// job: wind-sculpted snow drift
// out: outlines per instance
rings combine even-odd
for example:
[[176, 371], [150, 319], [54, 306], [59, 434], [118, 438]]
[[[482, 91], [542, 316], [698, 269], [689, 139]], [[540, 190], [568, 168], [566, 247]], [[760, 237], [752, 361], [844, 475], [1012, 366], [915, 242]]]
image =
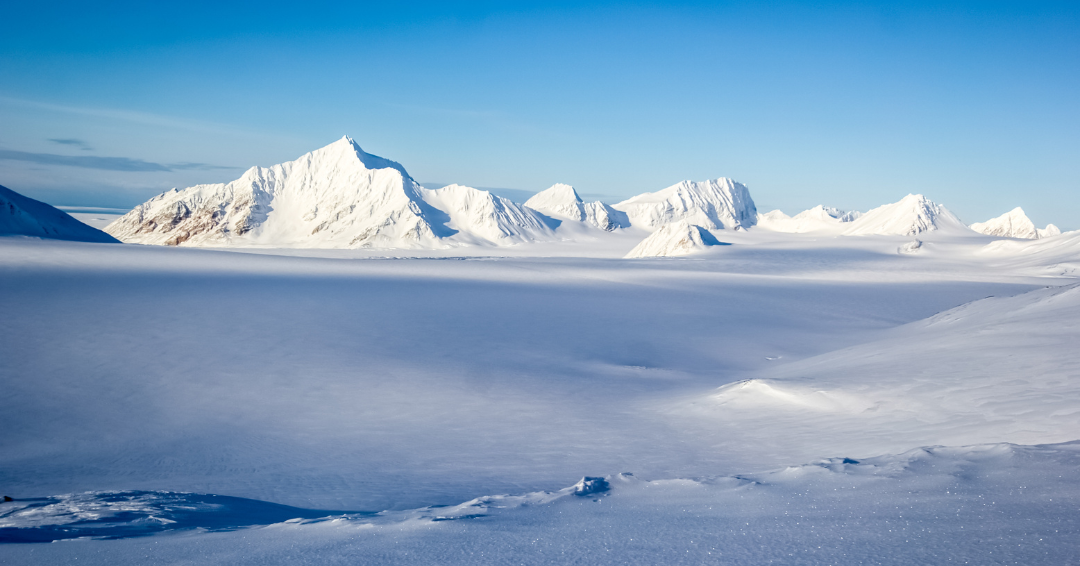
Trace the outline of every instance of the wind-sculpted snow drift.
[[0, 185], [0, 236], [8, 235], [27, 236], [51, 239], [105, 243], [116, 243], [116, 239], [101, 231], [86, 225], [60, 210], [47, 204], [24, 196]]
[[[390, 564], [713, 563], [849, 563], [902, 564], [960, 562], [985, 563], [1068, 563], [1080, 550], [1076, 465], [1080, 464], [1080, 444], [1025, 446], [998, 443], [959, 447], [930, 446], [869, 458], [833, 457], [779, 469], [736, 475], [648, 480], [626, 472], [584, 479], [561, 490], [477, 497], [456, 505], [374, 513], [334, 513], [284, 507], [257, 501], [196, 494], [160, 493], [91, 493], [47, 498], [48, 507], [31, 508], [27, 501], [10, 502], [0, 525], [0, 536], [7, 539], [58, 540], [82, 535], [126, 540], [80, 540], [64, 544], [7, 546], [9, 560], [39, 562], [122, 565], [147, 563], [182, 564], [320, 564], [341, 562]], [[265, 524], [237, 531], [254, 519], [246, 512], [265, 507]], [[186, 528], [204, 532], [142, 538], [124, 538]]]

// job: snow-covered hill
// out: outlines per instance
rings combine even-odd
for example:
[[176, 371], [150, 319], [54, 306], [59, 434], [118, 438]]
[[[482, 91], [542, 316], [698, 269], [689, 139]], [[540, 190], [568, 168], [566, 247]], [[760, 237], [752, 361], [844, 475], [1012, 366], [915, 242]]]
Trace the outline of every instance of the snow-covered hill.
[[572, 186], [559, 183], [535, 195], [525, 202], [525, 206], [553, 218], [576, 221], [608, 231], [618, 228], [629, 227], [629, 222], [626, 215], [599, 201], [585, 203], [580, 197]]
[[956, 233], [971, 233], [966, 225], [947, 209], [919, 194], [909, 194], [897, 203], [884, 205], [869, 211], [853, 221], [843, 233], [845, 235], [901, 235], [908, 236], [934, 231], [944, 231]]
[[691, 224], [685, 220], [664, 225], [642, 241], [624, 257], [628, 258], [667, 257], [688, 255], [702, 251], [711, 246], [722, 245], [712, 233], [698, 225]]
[[1045, 229], [1038, 229], [1019, 206], [1012, 210], [1000, 216], [981, 223], [974, 223], [969, 226], [972, 230], [986, 235], [1030, 239], [1038, 239], [1061, 234], [1060, 229], [1049, 223]]
[[255, 246], [359, 248], [435, 248], [474, 244], [505, 245], [551, 237], [551, 232], [538, 215], [508, 200], [477, 189], [455, 185], [431, 191], [418, 185], [398, 163], [366, 153], [351, 138], [344, 138], [290, 162], [266, 168], [253, 166], [238, 180], [224, 184], [200, 185], [181, 190], [174, 189], [144, 203], [106, 228], [107, 232], [126, 242], [197, 246]]
[[719, 178], [701, 182], [685, 181], [656, 192], [642, 194], [616, 204], [613, 208], [626, 213], [631, 224], [635, 227], [653, 231], [667, 224], [684, 220], [708, 229], [745, 229], [755, 225], [757, 218], [757, 210], [746, 186], [727, 178]]
[[118, 241], [106, 233], [82, 223], [61, 210], [42, 202], [24, 196], [0, 185], [0, 235], [19, 235], [63, 240], [108, 243], [114, 243]]
[[819, 205], [799, 213], [791, 218], [778, 209], [758, 215], [757, 226], [778, 232], [801, 233], [828, 230], [834, 231], [841, 229], [860, 217], [862, 213], [855, 211], [847, 212], [835, 208]]

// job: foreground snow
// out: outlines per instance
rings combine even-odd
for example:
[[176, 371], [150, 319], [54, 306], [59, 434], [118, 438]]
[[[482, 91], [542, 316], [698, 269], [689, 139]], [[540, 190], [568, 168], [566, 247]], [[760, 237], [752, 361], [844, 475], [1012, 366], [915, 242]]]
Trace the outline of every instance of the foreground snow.
[[[733, 476], [653, 481], [624, 474], [586, 479], [561, 491], [477, 498], [455, 506], [368, 515], [336, 515], [317, 520], [298, 519], [263, 527], [229, 532], [185, 534], [113, 541], [75, 541], [62, 544], [5, 546], [7, 563], [172, 564], [325, 564], [330, 563], [431, 564], [540, 564], [563, 563], [616, 564], [698, 564], [702, 563], [867, 564], [965, 563], [994, 564], [1069, 563], [1080, 551], [1080, 475], [1080, 447], [1076, 443], [1044, 446], [986, 445], [956, 448], [933, 447], [862, 460], [838, 457], [772, 471]], [[162, 514], [162, 501], [182, 499], [175, 493], [132, 497], [128, 506]], [[91, 495], [68, 498], [74, 507], [89, 505]]]
[[[234, 497], [301, 508], [363, 512], [338, 520], [298, 522], [219, 533], [188, 531], [139, 539], [0, 546], [4, 563], [87, 561], [188, 563], [478, 562], [699, 563], [716, 556], [742, 562], [1060, 562], [1077, 552], [1076, 445], [1036, 446], [1075, 440], [1080, 426], [1079, 295], [1075, 233], [1030, 242], [926, 231], [918, 254], [897, 254], [912, 236], [819, 237], [764, 231], [724, 232], [731, 244], [664, 261], [621, 260], [643, 236], [630, 228], [572, 248], [593, 257], [527, 257], [528, 252], [562, 256], [563, 245], [499, 247], [503, 257], [453, 255], [455, 250], [417, 251], [433, 258], [387, 259], [375, 250], [252, 250], [258, 253], [0, 238], [0, 381], [7, 397], [0, 418], [0, 487], [17, 501], [0, 511], [0, 529], [59, 523], [87, 508], [105, 518], [124, 495], [133, 512], [189, 526], [161, 506], [205, 502], [214, 496], [145, 495], [158, 490]], [[561, 492], [584, 476], [606, 478], [608, 495]], [[247, 516], [225, 528], [280, 521], [269, 510], [262, 521]]]

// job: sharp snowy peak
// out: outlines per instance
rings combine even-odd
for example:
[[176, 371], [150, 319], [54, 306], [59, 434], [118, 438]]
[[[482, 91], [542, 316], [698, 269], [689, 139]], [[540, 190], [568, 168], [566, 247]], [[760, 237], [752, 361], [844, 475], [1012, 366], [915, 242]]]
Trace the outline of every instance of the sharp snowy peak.
[[898, 235], [911, 236], [931, 231], [970, 232], [968, 228], [954, 215], [943, 206], [933, 202], [921, 195], [910, 194], [898, 202], [882, 206], [869, 211], [850, 223], [850, 227], [843, 232], [844, 235]]
[[63, 240], [108, 243], [117, 243], [116, 239], [101, 231], [82, 223], [61, 210], [47, 204], [22, 195], [0, 185], [0, 235], [18, 235]]
[[543, 214], [558, 219], [577, 221], [608, 231], [629, 226], [626, 215], [599, 201], [585, 203], [576, 192], [572, 186], [564, 184], [556, 184], [530, 198], [524, 205]]
[[703, 227], [684, 221], [680, 221], [662, 226], [641, 242], [624, 257], [629, 258], [666, 257], [690, 255], [704, 250], [711, 246], [726, 245], [716, 239], [714, 235]]
[[275, 246], [343, 248], [435, 248], [482, 243], [501, 245], [550, 236], [550, 230], [532, 213], [504, 199], [468, 187], [452, 186], [432, 191], [421, 188], [398, 163], [366, 153], [352, 139], [344, 138], [292, 161], [267, 168], [253, 167], [231, 183], [196, 186], [167, 192], [144, 203], [106, 228], [107, 232], [124, 241], [134, 243], [201, 246]]
[[684, 220], [708, 229], [746, 229], [756, 224], [757, 210], [748, 190], [744, 185], [727, 178], [718, 179], [700, 182], [685, 181], [657, 192], [639, 195], [617, 204], [613, 208], [626, 213], [631, 224], [636, 227], [653, 230], [670, 223]]
[[1044, 229], [1037, 229], [1021, 208], [1017, 207], [1012, 210], [1000, 216], [981, 223], [975, 223], [970, 226], [972, 230], [986, 235], [1030, 239], [1037, 239], [1061, 234], [1060, 230], [1055, 225], [1050, 224]]
[[841, 229], [849, 222], [853, 221], [862, 215], [858, 212], [846, 212], [835, 208], [819, 205], [791, 217], [778, 210], [772, 211], [759, 215], [757, 225], [763, 228], [780, 232], [797, 233], [820, 231], [837, 231]]

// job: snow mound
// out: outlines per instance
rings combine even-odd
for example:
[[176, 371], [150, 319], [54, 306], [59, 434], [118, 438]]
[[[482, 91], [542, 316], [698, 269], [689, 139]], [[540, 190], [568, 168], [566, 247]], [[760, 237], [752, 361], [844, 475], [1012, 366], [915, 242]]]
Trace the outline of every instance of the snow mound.
[[702, 227], [685, 221], [680, 221], [662, 227], [646, 238], [627, 254], [625, 258], [667, 257], [688, 255], [702, 251], [711, 246], [726, 245], [716, 239], [714, 235]]
[[116, 239], [101, 231], [82, 223], [61, 210], [42, 202], [24, 196], [0, 185], [0, 235], [18, 235], [63, 240], [105, 243], [117, 243]]
[[257, 246], [327, 248], [439, 248], [474, 244], [505, 245], [552, 236], [538, 216], [488, 192], [454, 185], [432, 191], [419, 186], [399, 163], [366, 153], [348, 136], [292, 161], [267, 168], [253, 167], [231, 183], [203, 185], [167, 192], [144, 203], [105, 228], [107, 232], [126, 242], [165, 245], [206, 246]]
[[885, 205], [869, 211], [852, 222], [850, 227], [842, 233], [846, 235], [893, 235], [912, 236], [931, 231], [971, 232], [954, 214], [943, 206], [933, 202], [922, 195], [909, 194], [897, 203]]
[[762, 410], [795, 409], [807, 409], [815, 411], [858, 413], [872, 409], [874, 403], [851, 394], [839, 391], [808, 390], [759, 379], [751, 379], [722, 386], [712, 396], [712, 400], [718, 405], [730, 405], [742, 408]]
[[981, 223], [975, 223], [969, 226], [974, 231], [985, 235], [1027, 239], [1038, 239], [1061, 234], [1060, 230], [1055, 225], [1050, 224], [1044, 229], [1037, 229], [1020, 206], [1012, 210], [1000, 216]]
[[625, 214], [599, 201], [585, 203], [576, 192], [572, 186], [564, 184], [556, 184], [551, 187], [535, 195], [525, 202], [524, 206], [554, 218], [578, 221], [608, 231], [628, 227], [629, 223]]
[[616, 210], [625, 212], [631, 225], [652, 231], [671, 223], [684, 220], [708, 229], [745, 229], [755, 225], [757, 218], [757, 210], [746, 186], [727, 178], [721, 178], [700, 182], [684, 181], [660, 191], [638, 195], [613, 206]]
[[791, 217], [778, 210], [773, 211], [759, 215], [757, 221], [759, 227], [779, 232], [796, 233], [802, 233], [818, 231], [834, 231], [843, 227], [846, 223], [851, 222], [858, 218], [862, 213], [855, 211], [847, 212], [835, 208], [819, 205]]
[[917, 253], [921, 251], [923, 244], [922, 240], [915, 239], [903, 245], [898, 248], [897, 252], [900, 254], [908, 255]]

